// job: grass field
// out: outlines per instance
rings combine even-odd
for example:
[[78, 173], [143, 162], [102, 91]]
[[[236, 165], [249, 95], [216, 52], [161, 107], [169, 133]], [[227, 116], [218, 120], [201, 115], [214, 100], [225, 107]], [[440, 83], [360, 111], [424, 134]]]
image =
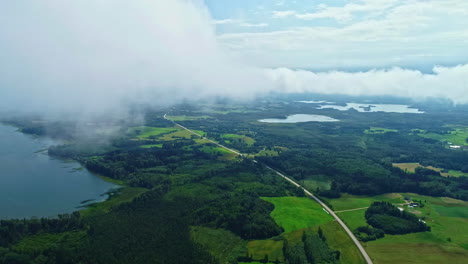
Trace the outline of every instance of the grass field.
[[[468, 257], [468, 236], [466, 236], [468, 229], [468, 202], [458, 200], [450, 198], [437, 198], [412, 194], [403, 193], [401, 194], [393, 194], [370, 197], [347, 196], [339, 199], [331, 200], [331, 203], [344, 210], [347, 207], [361, 207], [366, 204], [375, 200], [389, 200], [393, 202], [403, 201], [402, 197], [406, 196], [410, 197], [414, 200], [423, 200], [427, 203], [424, 208], [411, 209], [404, 207], [409, 212], [416, 213], [419, 217], [423, 217], [429, 226], [431, 226], [431, 232], [414, 233], [405, 235], [387, 235], [383, 238], [375, 241], [364, 243], [366, 249], [375, 262], [373, 263], [463, 263]], [[364, 216], [365, 210], [357, 210], [338, 213], [338, 214], [352, 230], [361, 225], [367, 225]], [[344, 205], [348, 202], [348, 206]]]
[[264, 259], [265, 255], [268, 255], [269, 260], [273, 261], [277, 260], [284, 261], [283, 252], [283, 240], [274, 240], [270, 239], [268, 240], [257, 240], [248, 242], [247, 247], [249, 255], [255, 260], [259, 260]]
[[[171, 133], [166, 134], [160, 137], [159, 136], [159, 140], [167, 141], [171, 141], [179, 139], [189, 139], [193, 137], [197, 140], [200, 141], [201, 141], [204, 139], [201, 139], [192, 133], [188, 131], [183, 129], [179, 129]], [[203, 136], [206, 134], [202, 131], [198, 130], [192, 130], [196, 133], [201, 136]], [[209, 142], [205, 140], [204, 140], [204, 141]]]
[[249, 146], [252, 146], [255, 142], [256, 141], [252, 138], [244, 135], [230, 134], [223, 134], [221, 137], [227, 141], [229, 142], [235, 140], [240, 140], [244, 143]]
[[365, 134], [384, 134], [390, 132], [398, 132], [398, 130], [392, 129], [383, 128], [377, 127], [371, 127], [371, 128], [364, 131]]
[[177, 129], [173, 127], [166, 128], [150, 127], [146, 126], [142, 126], [140, 127], [136, 127], [129, 129], [129, 133], [131, 134], [135, 134], [136, 138], [139, 139], [144, 139], [152, 137], [156, 137], [160, 135], [170, 133], [176, 131], [177, 131]]
[[418, 133], [417, 135], [422, 137], [429, 138], [440, 141], [446, 141], [452, 143], [456, 145], [464, 146], [468, 146], [468, 142], [466, 140], [468, 137], [468, 127], [458, 126], [453, 126], [449, 125], [445, 127], [447, 127], [454, 130], [447, 134], [425, 133]]
[[191, 234], [192, 240], [201, 245], [205, 247], [210, 253], [220, 263], [231, 263], [235, 261], [238, 256], [246, 255], [247, 250], [246, 249], [247, 242], [229, 231], [221, 229], [214, 229], [203, 227], [195, 226], [191, 228]]
[[339, 211], [360, 208], [367, 207], [371, 205], [375, 201], [387, 201], [396, 204], [400, 203], [404, 203], [403, 196], [395, 193], [390, 193], [392, 194], [387, 194], [369, 197], [367, 196], [359, 196], [343, 194], [341, 198], [328, 200], [333, 207], [333, 211]]
[[414, 173], [416, 169], [416, 168], [421, 167], [433, 170], [439, 172], [440, 172], [441, 176], [448, 177], [448, 176], [453, 177], [461, 177], [463, 176], [468, 177], [468, 173], [464, 173], [460, 171], [450, 170], [447, 171], [442, 168], [438, 168], [431, 166], [424, 166], [419, 163], [393, 163], [393, 166], [397, 167], [405, 171], [410, 173]]
[[273, 203], [275, 207], [271, 214], [277, 223], [285, 229], [285, 232], [290, 232], [308, 227], [320, 225], [331, 221], [334, 219], [327, 213], [326, 213], [320, 205], [309, 198], [303, 197], [262, 197], [263, 200]]

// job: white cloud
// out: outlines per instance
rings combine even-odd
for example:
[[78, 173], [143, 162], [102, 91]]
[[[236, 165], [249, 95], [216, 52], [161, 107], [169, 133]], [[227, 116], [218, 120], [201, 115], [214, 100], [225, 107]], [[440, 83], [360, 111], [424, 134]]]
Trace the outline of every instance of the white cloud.
[[215, 20], [214, 19], [213, 24], [218, 25], [228, 25], [226, 24], [236, 25], [240, 27], [254, 28], [267, 27], [270, 25], [267, 23], [250, 23], [240, 19], [223, 19], [221, 20]]
[[237, 24], [242, 22], [242, 20], [232, 19], [223, 19], [221, 20], [214, 20], [213, 24], [217, 25], [232, 24]]
[[270, 25], [267, 23], [249, 23], [243, 22], [245, 23], [240, 23], [240, 26], [243, 27], [257, 28], [262, 27], [267, 27]]
[[318, 11], [316, 12], [300, 14], [295, 14], [295, 17], [299, 19], [309, 20], [323, 18], [329, 18], [334, 19], [341, 22], [347, 22], [352, 20], [357, 13], [365, 13], [369, 16], [381, 15], [385, 11], [389, 9], [397, 3], [401, 1], [397, 0], [359, 0], [347, 4], [341, 7], [332, 7], [325, 5], [319, 5]]
[[[414, 4], [412, 12], [418, 20], [408, 17], [404, 10], [395, 11], [382, 21], [368, 21], [341, 28], [300, 28], [260, 34], [228, 34], [216, 37], [212, 18], [205, 7], [195, 2], [184, 0], [104, 0], [98, 1], [90, 0], [76, 1], [46, 0], [39, 2], [19, 0], [0, 2], [0, 110], [28, 110], [40, 113], [70, 111], [92, 114], [104, 112], [119, 113], [130, 103], [170, 104], [181, 100], [225, 96], [251, 98], [258, 94], [276, 91], [309, 91], [324, 93], [366, 94], [370, 95], [395, 94], [416, 98], [427, 96], [444, 96], [459, 102], [467, 102], [468, 65], [451, 68], [434, 68], [436, 75], [426, 75], [416, 71], [398, 69], [357, 73], [332, 72], [328, 73], [316, 73], [284, 69], [268, 70], [252, 66], [261, 54], [268, 58], [276, 58], [276, 65], [297, 65], [299, 58], [311, 65], [329, 65], [333, 67], [373, 62], [392, 62], [400, 57], [434, 56], [432, 45], [418, 45], [441, 41], [439, 55], [454, 54], [449, 44], [462, 40], [459, 48], [466, 51], [467, 28], [448, 31], [441, 24], [439, 33], [414, 35], [412, 21], [418, 21], [418, 27], [425, 28], [435, 26], [427, 20], [426, 12], [446, 12], [450, 7], [444, 3], [445, 9], [430, 11], [428, 6]], [[244, 64], [234, 60], [224, 47], [242, 52]], [[451, 9], [453, 20], [465, 11]], [[303, 54], [313, 54], [309, 58]]]
[[197, 1], [175, 0], [99, 0], [66, 1], [56, 0], [33, 1], [20, 0], [14, 1], [0, 1], [0, 110], [26, 110], [42, 112], [73, 111], [93, 113], [105, 111], [112, 112], [122, 110], [126, 104], [135, 103], [167, 104], [185, 99], [193, 99], [219, 95], [232, 96], [254, 96], [245, 92], [249, 85], [261, 86], [260, 76], [248, 66], [244, 67], [231, 60], [219, 46], [208, 10]]
[[286, 10], [288, 11], [274, 11], [272, 12], [273, 16], [273, 18], [284, 18], [296, 15], [296, 11], [290, 10]]
[[447, 67], [434, 67], [433, 74], [424, 74], [419, 71], [396, 68], [388, 70], [375, 70], [364, 72], [352, 73], [335, 71], [322, 73], [317, 73], [300, 70], [296, 71], [284, 68], [269, 70], [268, 73], [272, 81], [276, 85], [275, 90], [290, 93], [298, 93], [309, 92], [331, 94], [338, 94], [374, 96], [389, 95], [406, 97], [420, 100], [433, 97], [440, 98], [447, 98], [456, 103], [468, 103], [468, 64], [449, 68]]

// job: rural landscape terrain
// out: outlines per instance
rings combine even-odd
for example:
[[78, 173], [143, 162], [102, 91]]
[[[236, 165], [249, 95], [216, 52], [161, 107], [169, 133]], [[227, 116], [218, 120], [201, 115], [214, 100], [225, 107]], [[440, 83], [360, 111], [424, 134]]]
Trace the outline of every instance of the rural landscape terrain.
[[[53, 158], [78, 160], [84, 168], [119, 186], [111, 190], [105, 202], [89, 202], [75, 212], [52, 218], [0, 220], [0, 260], [4, 263], [147, 263], [148, 258], [158, 263], [445, 263], [461, 263], [468, 258], [468, 240], [465, 233], [468, 223], [468, 169], [467, 164], [468, 108], [437, 102], [414, 105], [421, 113], [404, 113], [325, 109], [323, 105], [344, 105], [354, 98], [334, 98], [334, 103], [304, 103], [291, 96], [275, 96], [248, 103], [229, 101], [179, 105], [166, 109], [145, 109], [144, 124], [87, 124], [86, 129], [92, 130], [103, 138], [80, 138], [73, 134], [63, 134], [66, 126], [79, 125], [58, 120], [4, 119], [4, 123], [18, 127], [19, 132], [64, 140], [65, 144], [51, 146], [47, 151]], [[338, 120], [333, 122], [310, 121], [278, 122], [264, 122], [269, 119], [282, 120], [298, 114], [311, 118], [326, 116]], [[117, 126], [119, 131], [104, 143], [105, 127]], [[399, 105], [397, 99], [383, 98], [368, 103], [369, 106], [383, 103]], [[446, 114], [447, 108], [457, 114]]]
[[333, 0], [299, 1], [275, 0], [0, 0], [0, 264], [468, 264], [468, 0]]

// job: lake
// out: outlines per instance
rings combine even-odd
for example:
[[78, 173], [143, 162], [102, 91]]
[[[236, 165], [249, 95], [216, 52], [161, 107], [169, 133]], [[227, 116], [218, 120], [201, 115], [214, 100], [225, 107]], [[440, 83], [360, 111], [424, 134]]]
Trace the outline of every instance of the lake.
[[58, 143], [50, 139], [34, 137], [17, 132], [16, 128], [0, 124], [0, 219], [38, 217], [52, 217], [62, 213], [69, 213], [75, 211], [80, 206], [82, 201], [93, 199], [93, 202], [105, 200], [108, 196], [104, 193], [117, 186], [92, 174], [76, 162], [67, 162], [49, 157], [45, 149]]
[[294, 114], [296, 115], [291, 115], [284, 119], [270, 118], [272, 119], [264, 119], [258, 120], [259, 122], [270, 123], [291, 123], [312, 122], [335, 122], [339, 121], [339, 120], [326, 116], [320, 115], [300, 114]]
[[407, 113], [420, 114], [425, 113], [416, 108], [412, 108], [407, 105], [391, 104], [367, 104], [351, 103], [347, 103], [346, 106], [330, 105], [322, 105], [317, 109], [335, 109], [343, 111], [348, 111], [346, 110], [354, 109], [360, 112], [378, 112], [399, 113]]

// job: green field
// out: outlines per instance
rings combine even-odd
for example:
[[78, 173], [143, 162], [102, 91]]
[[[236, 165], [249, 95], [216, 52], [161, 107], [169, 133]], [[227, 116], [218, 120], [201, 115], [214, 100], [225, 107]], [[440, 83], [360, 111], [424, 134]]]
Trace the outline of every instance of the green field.
[[464, 146], [468, 146], [468, 142], [466, 141], [468, 137], [468, 127], [458, 126], [453, 126], [449, 125], [445, 127], [453, 130], [446, 134], [428, 133], [417, 133], [417, 135], [423, 137], [432, 139], [440, 141], [446, 141], [452, 143], [456, 145]]
[[354, 209], [359, 208], [368, 207], [375, 201], [387, 201], [395, 204], [404, 203], [403, 196], [399, 194], [392, 193], [388, 194], [374, 196], [359, 196], [344, 194], [340, 197], [341, 198], [328, 200], [333, 207], [333, 211], [338, 211]]
[[[167, 141], [171, 141], [179, 139], [189, 139], [193, 138], [199, 141], [203, 141], [209, 142], [200, 138], [189, 131], [182, 129], [180, 129], [176, 131], [168, 134], [166, 134], [161, 137], [159, 137], [160, 140]], [[204, 136], [206, 134], [202, 131], [198, 130], [192, 130], [200, 136]]]
[[244, 143], [249, 146], [252, 146], [255, 142], [256, 141], [252, 138], [244, 135], [230, 134], [223, 134], [221, 137], [228, 143], [233, 141], [238, 140]]
[[176, 131], [177, 131], [177, 129], [173, 127], [166, 128], [154, 127], [143, 126], [139, 127], [135, 127], [128, 130], [130, 134], [135, 134], [137, 139], [144, 139], [152, 137], [155, 137], [164, 134], [170, 133]]
[[284, 261], [283, 252], [283, 240], [274, 240], [270, 239], [268, 240], [260, 240], [250, 241], [247, 245], [248, 253], [253, 259], [258, 260], [264, 259], [265, 255], [268, 255], [269, 260], [276, 261], [274, 260]]
[[392, 129], [383, 128], [379, 127], [371, 127], [371, 128], [364, 131], [365, 134], [384, 134], [390, 132], [398, 132], [398, 130]]
[[[360, 207], [369, 203], [375, 200], [389, 200], [393, 202], [403, 201], [402, 197], [407, 196], [414, 200], [422, 200], [426, 201], [426, 205], [422, 208], [411, 209], [405, 206], [404, 207], [406, 211], [413, 213], [423, 218], [431, 228], [431, 232], [414, 233], [403, 235], [387, 235], [383, 238], [375, 241], [364, 243], [366, 249], [375, 262], [373, 263], [461, 263], [468, 258], [468, 236], [466, 236], [468, 229], [468, 202], [458, 200], [450, 198], [437, 198], [412, 194], [403, 193], [399, 194], [400, 198], [396, 198], [398, 194], [393, 194], [370, 197], [365, 197], [349, 196], [337, 199], [331, 200], [331, 203], [339, 208], [343, 209], [351, 207]], [[364, 217], [365, 210], [358, 210], [337, 213], [351, 229], [367, 224]], [[346, 206], [346, 202], [350, 203]]]
[[303, 197], [262, 197], [263, 200], [273, 203], [275, 207], [271, 214], [277, 223], [284, 228], [285, 232], [289, 232], [309, 227], [323, 224], [333, 220], [331, 216], [323, 210], [323, 208], [317, 203], [309, 198]]

